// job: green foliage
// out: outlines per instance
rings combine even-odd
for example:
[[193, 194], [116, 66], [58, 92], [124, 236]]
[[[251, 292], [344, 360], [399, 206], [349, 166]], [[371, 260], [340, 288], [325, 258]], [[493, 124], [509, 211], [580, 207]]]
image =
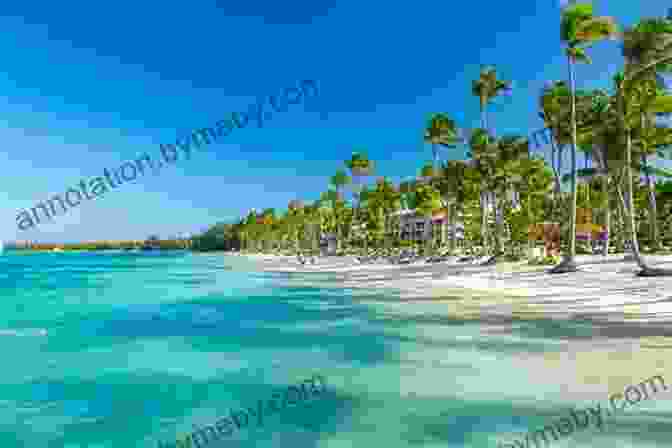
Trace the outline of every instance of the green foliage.
[[505, 91], [511, 88], [511, 82], [498, 79], [496, 69], [492, 67], [484, 67], [481, 71], [478, 79], [472, 82], [472, 94], [480, 100], [482, 108], [484, 107], [493, 99]]
[[430, 217], [432, 213], [440, 209], [442, 205], [441, 202], [440, 193], [437, 189], [430, 185], [419, 185], [416, 190], [416, 209], [417, 213], [423, 216]]
[[421, 172], [421, 177], [426, 178], [431, 178], [435, 176], [436, 175], [434, 167], [431, 165], [426, 165], [422, 167]]
[[[341, 188], [349, 184], [351, 180], [344, 170], [337, 170], [337, 172], [332, 176], [330, 180], [330, 184], [336, 188], [336, 191], [340, 191]], [[353, 163], [357, 164], [361, 164], [361, 161], [358, 160]]]
[[346, 161], [346, 166], [351, 170], [356, 170], [371, 171], [373, 164], [368, 158], [365, 153], [354, 152], [352, 155], [350, 160]]
[[460, 141], [458, 130], [456, 123], [449, 118], [447, 114], [437, 113], [438, 114], [433, 114], [428, 123], [425, 131], [424, 140], [426, 143], [440, 145], [447, 148], [454, 148]]

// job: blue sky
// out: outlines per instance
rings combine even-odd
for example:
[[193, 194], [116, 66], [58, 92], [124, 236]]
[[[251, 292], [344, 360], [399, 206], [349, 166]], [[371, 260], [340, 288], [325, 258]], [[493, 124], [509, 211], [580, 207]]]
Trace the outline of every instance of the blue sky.
[[[111, 239], [141, 239], [155, 233], [163, 236], [202, 230], [217, 222], [232, 221], [252, 207], [285, 207], [292, 198], [317, 199], [331, 176], [356, 149], [365, 150], [377, 164], [377, 173], [397, 179], [412, 176], [431, 158], [430, 148], [422, 143], [423, 129], [431, 112], [446, 112], [465, 128], [478, 126], [478, 102], [470, 94], [470, 81], [477, 77], [481, 64], [495, 65], [503, 78], [515, 81], [514, 97], [492, 110], [489, 119], [497, 134], [530, 132], [542, 126], [537, 114], [537, 95], [546, 80], [566, 79], [566, 65], [559, 42], [559, 1], [463, 2], [416, 1], [394, 2], [336, 0], [288, 3], [203, 1], [181, 2], [118, 2], [78, 2], [35, 4], [14, 1], [2, 7], [0, 47], [4, 68], [0, 74], [0, 165], [2, 171], [0, 239], [54, 242]], [[158, 155], [159, 143], [171, 143], [195, 128], [207, 127], [235, 112], [245, 110], [257, 97], [275, 94], [305, 78], [320, 82], [320, 99], [291, 107], [258, 130], [253, 126], [234, 131], [228, 139], [198, 151], [191, 159], [162, 169], [160, 174], [141, 177], [27, 231], [17, 230], [16, 214], [78, 183], [144, 154]], [[605, 87], [622, 62], [617, 42], [605, 42], [592, 49], [593, 65], [578, 68], [577, 83], [584, 88]], [[620, 24], [630, 25], [640, 18], [665, 15], [670, 0], [594, 1], [597, 14], [615, 16]], [[448, 158], [463, 158], [463, 151], [455, 150]]]

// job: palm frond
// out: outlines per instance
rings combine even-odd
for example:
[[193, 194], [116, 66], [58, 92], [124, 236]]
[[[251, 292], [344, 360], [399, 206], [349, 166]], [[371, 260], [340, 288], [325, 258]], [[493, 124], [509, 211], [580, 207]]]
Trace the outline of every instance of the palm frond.
[[605, 39], [617, 39], [619, 30], [614, 18], [605, 16], [603, 17], [593, 17], [589, 19], [583, 20], [577, 23], [575, 35], [575, 39], [579, 41], [584, 45], [593, 43]]

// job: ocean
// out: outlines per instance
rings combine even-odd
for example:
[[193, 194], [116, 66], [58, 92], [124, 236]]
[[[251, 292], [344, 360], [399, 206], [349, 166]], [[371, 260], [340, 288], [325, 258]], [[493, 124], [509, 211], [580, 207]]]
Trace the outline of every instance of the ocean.
[[[254, 263], [241, 257], [179, 252], [143, 253], [20, 253], [7, 251], [0, 256], [0, 352], [5, 356], [0, 369], [0, 448], [122, 448], [167, 446], [197, 429], [214, 423], [234, 410], [256, 406], [257, 402], [319, 374], [326, 382], [326, 393], [266, 417], [262, 426], [251, 424], [228, 437], [199, 446], [323, 448], [380, 447], [497, 447], [576, 408], [606, 399], [607, 390], [599, 386], [579, 387], [576, 377], [599, 376], [601, 365], [578, 364], [583, 355], [594, 359], [595, 329], [584, 322], [521, 321], [507, 322], [464, 321], [448, 315], [443, 303], [400, 301], [388, 292], [342, 290], [326, 283], [324, 288], [289, 286], [284, 275], [259, 273]], [[670, 440], [670, 392], [597, 429], [588, 429], [551, 444], [558, 447], [666, 446]]]

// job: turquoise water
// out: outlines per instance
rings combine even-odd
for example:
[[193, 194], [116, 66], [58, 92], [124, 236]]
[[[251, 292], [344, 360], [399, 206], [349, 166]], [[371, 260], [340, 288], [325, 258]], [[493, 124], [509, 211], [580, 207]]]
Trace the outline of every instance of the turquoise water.
[[[0, 370], [0, 447], [60, 448], [85, 447], [158, 447], [215, 422], [233, 410], [249, 407], [317, 374], [325, 378], [328, 392], [310, 401], [267, 417], [262, 428], [252, 424], [226, 439], [201, 446], [282, 447], [494, 447], [567, 412], [568, 407], [579, 407], [607, 397], [601, 392], [586, 397], [586, 403], [567, 402], [567, 390], [557, 384], [567, 373], [553, 368], [545, 375], [534, 372], [546, 355], [563, 353], [569, 343], [580, 344], [595, 333], [586, 323], [516, 322], [466, 322], [446, 317], [441, 304], [426, 302], [410, 303], [335, 288], [278, 287], [283, 276], [257, 273], [254, 264], [239, 257], [175, 253], [156, 254], [104, 253], [3, 254], [0, 259], [0, 349], [5, 357]], [[662, 446], [670, 440], [669, 392], [630, 419], [611, 424], [608, 431], [587, 430], [552, 446]]]

